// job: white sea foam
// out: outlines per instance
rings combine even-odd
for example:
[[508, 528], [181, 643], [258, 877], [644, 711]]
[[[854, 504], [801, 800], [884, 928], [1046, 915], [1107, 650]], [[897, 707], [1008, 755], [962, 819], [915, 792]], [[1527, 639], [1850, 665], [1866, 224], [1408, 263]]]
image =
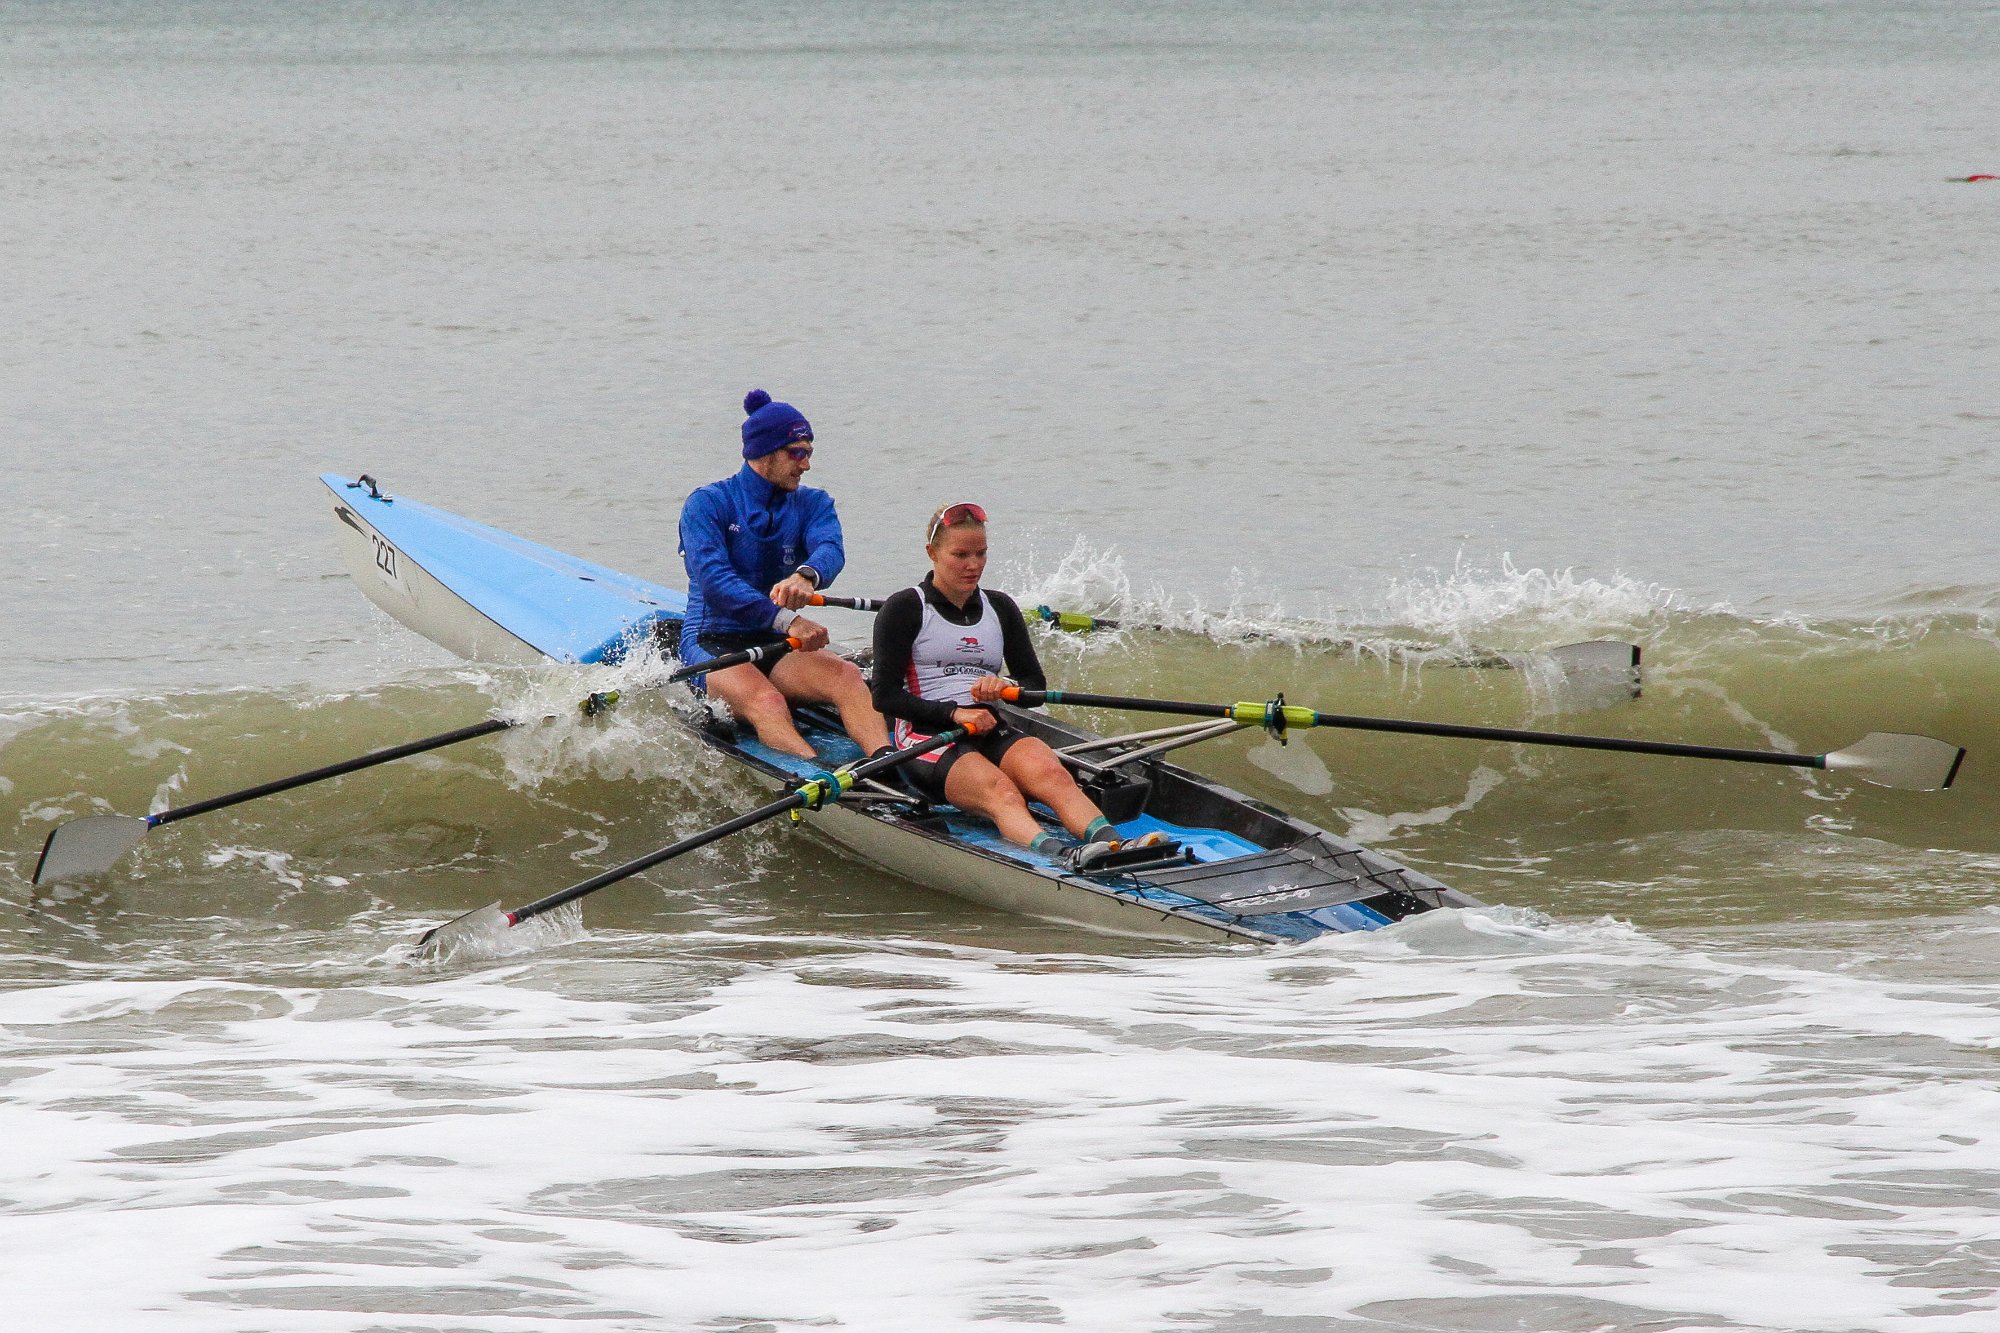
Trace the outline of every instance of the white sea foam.
[[[1981, 5], [1546, 6], [1172, 5], [824, 6], [601, 6], [493, 6], [37, 5], [0, 56], [10, 307], [30, 329], [0, 361], [11, 499], [0, 685], [35, 718], [0, 724], [11, 818], [0, 1042], [0, 1291], [21, 1326], [120, 1330], [1087, 1329], [1253, 1333], [1367, 1329], [1973, 1330], [1995, 1326], [1993, 1000], [2000, 936], [1993, 895], [1991, 495], [1991, 303], [1967, 298], [1966, 254], [1991, 251], [1991, 193], [1936, 162], [1986, 150], [1996, 28]], [[445, 654], [368, 607], [340, 572], [319, 467], [368, 466], [408, 494], [632, 571], [670, 571], [674, 506], [728, 464], [736, 396], [754, 374], [808, 409], [848, 526], [851, 583], [908, 577], [913, 523], [964, 484], [1045, 524], [1059, 567], [994, 585], [1223, 642], [1336, 649], [1400, 666], [1606, 635], [1643, 642], [1654, 682], [1630, 723], [1723, 744], [1891, 718], [1974, 747], [1949, 796], [1860, 793], [1837, 831], [1784, 784], [1533, 759], [1578, 799], [1524, 800], [1514, 774], [1472, 813], [1409, 832], [1439, 867], [1494, 863], [1497, 836], [1633, 882], [1592, 902], [1703, 926], [1699, 939], [1496, 909], [1265, 955], [1130, 947], [918, 906], [906, 885], [813, 855], [713, 860], [739, 881], [782, 865], [784, 884], [697, 886], [697, 917], [733, 933], [677, 933], [644, 909], [538, 953], [417, 968], [378, 935], [494, 896], [741, 803], [657, 799], [707, 774], [648, 702], [579, 724], [566, 688], [480, 677], [451, 706], [562, 712], [563, 720], [162, 833], [105, 883], [31, 891], [26, 870], [49, 821], [144, 804], [189, 745], [188, 798], [288, 770], [298, 741], [359, 748], [429, 731]], [[1338, 774], [1379, 809], [1451, 810], [1464, 785], [1414, 746]], [[838, 936], [842, 924], [1017, 944], [1018, 954]], [[283, 849], [295, 889], [240, 857], [210, 872], [210, 847]], [[1060, 639], [1076, 654], [1143, 651], [1132, 634]], [[773, 94], [810, 85], [814, 114], [772, 117]], [[325, 691], [389, 678], [411, 688], [350, 701]], [[848, 902], [794, 918], [811, 885]]]
[[1379, 813], [1356, 808], [1344, 808], [1340, 813], [1349, 821], [1348, 836], [1362, 843], [1384, 842], [1393, 837], [1399, 829], [1441, 824], [1474, 808], [1504, 781], [1503, 774], [1481, 765], [1469, 775], [1465, 794], [1459, 801], [1420, 811], [1409, 812]]
[[[502, 702], [500, 712], [518, 723], [500, 742], [511, 782], [532, 788], [552, 778], [571, 779], [582, 773], [613, 780], [682, 775], [691, 767], [703, 768], [701, 747], [676, 720], [673, 709], [694, 707], [685, 685], [657, 686], [670, 669], [651, 654], [637, 655], [615, 667], [546, 666], [487, 682]], [[585, 715], [581, 704], [586, 698], [617, 694], [593, 715]]]
[[[423, 983], [303, 990], [208, 982], [92, 982], [0, 996], [14, 1080], [0, 1122], [21, 1163], [0, 1226], [14, 1308], [82, 1327], [148, 1309], [152, 1327], [245, 1327], [276, 1316], [289, 1327], [361, 1330], [388, 1319], [526, 1329], [573, 1317], [607, 1328], [741, 1326], [1149, 1328], [1291, 1317], [1499, 1329], [1575, 1303], [1599, 1325], [1829, 1330], [1952, 1327], [1952, 1310], [1992, 1309], [1989, 1176], [2000, 1102], [1981, 1073], [1994, 1038], [1986, 1000], [1964, 986], [1881, 981], [1666, 945], [1613, 923], [1552, 925], [1524, 913], [1444, 914], [1370, 937], [1269, 954], [1150, 959], [992, 953], [914, 943], [740, 964], [645, 957], [525, 961]], [[1940, 1262], [1961, 1265], [1951, 1291], [1912, 1281]]]
[[1194, 594], [1134, 584], [1116, 547], [1097, 547], [1080, 535], [1050, 565], [1042, 564], [1033, 553], [998, 574], [1029, 608], [1039, 605], [1115, 619], [1124, 627], [1176, 630], [1224, 642], [1268, 641], [1301, 647], [1336, 644], [1361, 655], [1408, 663], [1457, 661], [1469, 650], [1485, 652], [1512, 642], [1527, 648], [1547, 647], [1568, 639], [1656, 633], [1685, 608], [1679, 595], [1667, 587], [1618, 575], [1599, 579], [1563, 569], [1518, 568], [1509, 557], [1492, 569], [1460, 561], [1451, 571], [1392, 581], [1380, 598], [1367, 606], [1339, 609], [1322, 605], [1309, 615], [1288, 607], [1278, 591], [1237, 570], [1228, 581], [1224, 600], [1208, 604]]
[[1450, 572], [1393, 581], [1370, 615], [1384, 624], [1407, 626], [1455, 642], [1508, 631], [1544, 633], [1560, 638], [1581, 637], [1613, 629], [1629, 632], [1661, 626], [1669, 615], [1685, 609], [1678, 593], [1661, 585], [1616, 574], [1606, 577], [1580, 575], [1573, 569], [1520, 568], [1506, 555], [1496, 569], [1459, 560]]
[[1264, 744], [1245, 751], [1245, 756], [1252, 764], [1278, 778], [1289, 786], [1308, 795], [1326, 795], [1334, 789], [1332, 777], [1324, 762], [1305, 744], [1282, 744], [1268, 740]]
[[306, 882], [291, 866], [292, 855], [280, 851], [226, 846], [212, 849], [203, 854], [203, 861], [210, 868], [218, 868], [239, 862], [247, 863], [259, 867], [271, 881], [293, 888], [303, 887]]

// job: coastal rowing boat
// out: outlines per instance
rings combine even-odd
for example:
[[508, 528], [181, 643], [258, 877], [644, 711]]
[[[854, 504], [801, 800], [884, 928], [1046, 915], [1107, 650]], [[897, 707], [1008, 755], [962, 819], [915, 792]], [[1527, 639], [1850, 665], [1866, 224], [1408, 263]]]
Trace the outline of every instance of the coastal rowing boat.
[[[1156, 831], [1167, 840], [1086, 875], [1002, 839], [990, 823], [949, 806], [925, 804], [901, 788], [870, 782], [804, 818], [807, 825], [858, 857], [917, 884], [1007, 911], [1133, 935], [1272, 943], [1374, 929], [1418, 913], [1479, 905], [1476, 900], [1367, 849], [1164, 760], [1168, 752], [1242, 728], [1238, 721], [1204, 721], [1110, 737], [1097, 736], [1034, 711], [1002, 708], [1011, 722], [1057, 749], [1128, 841]], [[597, 565], [380, 488], [374, 480], [326, 474], [344, 562], [362, 593], [396, 620], [462, 657], [500, 663], [617, 663], [649, 639], [667, 648], [676, 642], [686, 594]], [[814, 708], [797, 709], [800, 730], [820, 755], [812, 762], [773, 751], [696, 697], [679, 710], [687, 726], [706, 743], [771, 782], [789, 787], [860, 755], [833, 717]]]

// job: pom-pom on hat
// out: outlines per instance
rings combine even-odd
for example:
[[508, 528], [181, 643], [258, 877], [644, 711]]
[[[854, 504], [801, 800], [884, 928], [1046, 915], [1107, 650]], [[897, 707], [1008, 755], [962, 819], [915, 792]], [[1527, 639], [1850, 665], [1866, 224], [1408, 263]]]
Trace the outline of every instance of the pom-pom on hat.
[[763, 389], [754, 389], [744, 398], [744, 410], [748, 415], [742, 427], [742, 457], [747, 460], [760, 458], [788, 445], [809, 442], [813, 439], [812, 428], [803, 414], [789, 404], [775, 400]]

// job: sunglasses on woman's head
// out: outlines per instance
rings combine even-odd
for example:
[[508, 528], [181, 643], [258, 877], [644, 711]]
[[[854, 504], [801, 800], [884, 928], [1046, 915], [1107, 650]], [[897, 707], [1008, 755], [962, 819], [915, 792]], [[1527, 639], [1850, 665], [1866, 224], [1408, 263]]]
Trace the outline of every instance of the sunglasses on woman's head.
[[968, 502], [954, 503], [942, 510], [932, 522], [926, 543], [934, 543], [941, 531], [969, 520], [982, 524], [987, 523], [987, 514], [979, 504]]

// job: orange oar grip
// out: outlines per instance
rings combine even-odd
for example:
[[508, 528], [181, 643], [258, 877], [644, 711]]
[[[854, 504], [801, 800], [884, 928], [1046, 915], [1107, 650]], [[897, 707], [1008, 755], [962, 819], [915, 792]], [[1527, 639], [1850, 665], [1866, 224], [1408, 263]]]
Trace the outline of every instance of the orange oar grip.
[[1011, 703], [1018, 702], [1021, 691], [1019, 686], [1010, 685], [1003, 687], [1000, 696], [1002, 700]]
[[808, 604], [817, 607], [822, 607], [826, 605], [826, 600], [823, 595], [815, 593], [810, 596]]
[[799, 638], [792, 636], [787, 636], [786, 642], [792, 650], [799, 650], [803, 648], [803, 643]]

